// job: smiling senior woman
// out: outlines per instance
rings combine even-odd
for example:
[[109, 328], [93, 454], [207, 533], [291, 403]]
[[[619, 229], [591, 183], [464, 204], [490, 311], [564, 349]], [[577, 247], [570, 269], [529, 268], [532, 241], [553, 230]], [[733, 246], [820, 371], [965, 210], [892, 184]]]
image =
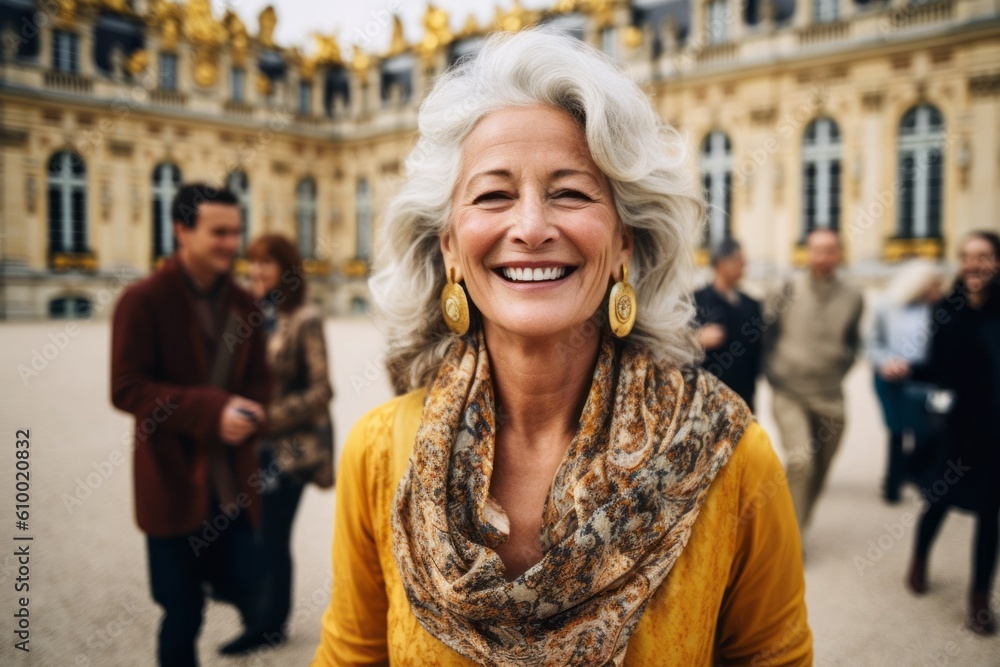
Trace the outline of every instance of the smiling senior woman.
[[478, 56], [444, 75], [421, 107], [418, 144], [407, 162], [407, 179], [387, 211], [383, 251], [370, 288], [389, 335], [388, 370], [402, 395], [363, 417], [347, 439], [337, 482], [332, 595], [314, 665], [613, 665], [811, 664], [812, 649], [806, 618], [800, 545], [786, 481], [768, 440], [739, 396], [697, 368], [688, 279], [703, 208], [683, 142], [660, 124], [640, 89], [601, 54], [578, 40], [540, 29], [487, 40]]

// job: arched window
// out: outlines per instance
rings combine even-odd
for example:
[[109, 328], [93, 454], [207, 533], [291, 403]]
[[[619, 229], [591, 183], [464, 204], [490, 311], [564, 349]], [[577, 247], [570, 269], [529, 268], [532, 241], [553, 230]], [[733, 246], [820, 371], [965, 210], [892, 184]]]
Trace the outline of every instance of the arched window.
[[700, 166], [708, 209], [707, 223], [703, 240], [704, 246], [709, 248], [730, 235], [731, 198], [732, 192], [732, 153], [730, 140], [724, 132], [714, 131], [705, 137], [702, 143], [700, 155]]
[[705, 6], [705, 41], [709, 44], [721, 44], [727, 42], [729, 38], [729, 23], [731, 19], [728, 6], [728, 0], [708, 0]]
[[86, 298], [77, 296], [64, 296], [50, 300], [48, 305], [49, 317], [58, 319], [65, 318], [86, 318], [92, 315], [92, 302]]
[[366, 261], [370, 259], [372, 250], [372, 224], [373, 210], [371, 193], [367, 180], [363, 178], [357, 182], [356, 201], [357, 235], [356, 240], [356, 258]]
[[832, 22], [839, 19], [839, 0], [812, 0], [813, 16], [813, 22], [820, 23]]
[[48, 165], [48, 193], [49, 247], [50, 253], [61, 252], [87, 252], [87, 197], [86, 166], [81, 157], [74, 152], [64, 151], [53, 154]]
[[940, 110], [930, 105], [922, 104], [912, 108], [904, 114], [899, 127], [898, 164], [900, 189], [897, 211], [897, 235], [902, 238], [940, 238], [943, 194], [943, 161], [945, 125]]
[[153, 241], [154, 259], [172, 254], [175, 246], [174, 242], [171, 206], [182, 179], [180, 170], [176, 165], [169, 163], [161, 163], [155, 167], [152, 175], [153, 185]]
[[299, 183], [296, 189], [296, 214], [299, 252], [303, 258], [310, 258], [315, 257], [316, 240], [316, 222], [317, 218], [316, 199], [316, 186], [313, 178], [304, 178]]
[[242, 223], [242, 231], [240, 252], [242, 254], [247, 245], [249, 236], [250, 216], [250, 203], [251, 199], [250, 194], [249, 180], [245, 172], [237, 170], [229, 173], [226, 186], [231, 191], [235, 194], [240, 203]]
[[842, 149], [838, 125], [830, 118], [819, 118], [812, 121], [806, 128], [803, 139], [802, 152], [803, 175], [802, 173], [803, 238], [816, 228], [839, 229]]

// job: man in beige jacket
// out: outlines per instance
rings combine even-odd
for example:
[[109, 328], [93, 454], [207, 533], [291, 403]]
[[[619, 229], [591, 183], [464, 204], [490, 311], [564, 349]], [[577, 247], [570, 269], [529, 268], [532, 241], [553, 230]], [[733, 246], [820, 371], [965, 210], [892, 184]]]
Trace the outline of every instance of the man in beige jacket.
[[842, 258], [842, 248], [838, 234], [829, 228], [811, 231], [807, 241], [809, 272], [789, 279], [767, 297], [764, 312], [764, 366], [766, 375], [774, 390], [773, 409], [787, 457], [786, 470], [800, 531], [805, 531], [842, 437], [845, 421], [842, 381], [855, 359], [860, 343], [859, 322], [864, 308], [861, 291], [841, 281], [836, 272]]

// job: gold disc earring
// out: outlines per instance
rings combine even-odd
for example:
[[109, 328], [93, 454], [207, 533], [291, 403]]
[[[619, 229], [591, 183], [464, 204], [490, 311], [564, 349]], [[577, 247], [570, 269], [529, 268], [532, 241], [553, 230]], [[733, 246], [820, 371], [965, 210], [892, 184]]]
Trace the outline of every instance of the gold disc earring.
[[632, 330], [635, 320], [637, 307], [634, 289], [629, 283], [628, 276], [628, 265], [622, 264], [622, 279], [612, 287], [609, 300], [609, 322], [613, 333], [616, 337], [623, 338]]
[[455, 281], [455, 270], [453, 266], [450, 270], [449, 283], [444, 286], [441, 295], [440, 303], [445, 322], [450, 330], [460, 336], [467, 332], [470, 322], [470, 313], [468, 301], [463, 287]]

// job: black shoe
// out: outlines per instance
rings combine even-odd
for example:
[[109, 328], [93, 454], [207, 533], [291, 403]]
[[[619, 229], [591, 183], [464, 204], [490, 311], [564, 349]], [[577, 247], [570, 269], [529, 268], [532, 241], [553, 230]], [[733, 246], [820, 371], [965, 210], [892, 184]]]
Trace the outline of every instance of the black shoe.
[[233, 640], [219, 648], [219, 654], [224, 655], [237, 655], [244, 654], [259, 648], [268, 647], [277, 648], [287, 642], [287, 635], [280, 629], [269, 631], [252, 631], [248, 630]]

